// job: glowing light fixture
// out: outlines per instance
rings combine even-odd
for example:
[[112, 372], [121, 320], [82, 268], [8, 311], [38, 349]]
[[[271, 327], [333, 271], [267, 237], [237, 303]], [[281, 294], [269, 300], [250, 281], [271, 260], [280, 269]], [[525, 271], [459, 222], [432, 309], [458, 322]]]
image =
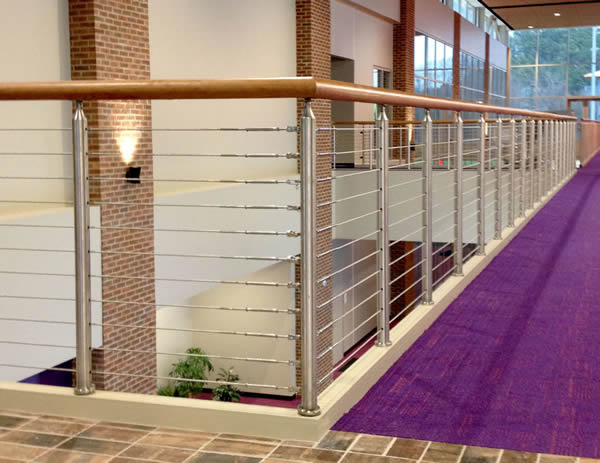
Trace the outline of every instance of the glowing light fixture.
[[136, 148], [137, 140], [134, 136], [122, 136], [119, 141], [119, 145], [123, 162], [128, 165], [133, 160], [133, 156]]
[[130, 183], [139, 184], [140, 182], [141, 167], [135, 167], [130, 165], [133, 160], [138, 138], [134, 135], [123, 133], [118, 141], [122, 159], [123, 161], [128, 167], [125, 173], [126, 182]]
[[562, 13], [556, 12], [555, 11], [554, 16], [558, 17], [562, 15], [560, 14]]

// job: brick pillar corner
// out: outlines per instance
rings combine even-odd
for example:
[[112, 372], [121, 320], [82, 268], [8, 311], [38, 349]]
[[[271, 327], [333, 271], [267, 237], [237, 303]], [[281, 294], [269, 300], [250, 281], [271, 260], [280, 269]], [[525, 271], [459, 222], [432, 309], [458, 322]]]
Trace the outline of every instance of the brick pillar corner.
[[[414, 93], [414, 42], [415, 30], [416, 0], [400, 0], [400, 12], [401, 22], [398, 24], [394, 24], [393, 33], [393, 67], [392, 71], [393, 89], [410, 93]], [[412, 120], [414, 112], [413, 108], [395, 106], [393, 112], [393, 119], [398, 120]]]
[[454, 12], [454, 35], [453, 58], [453, 62], [452, 75], [453, 79], [452, 96], [453, 99], [458, 100], [460, 99], [460, 62], [461, 40], [461, 18], [460, 13]]
[[[330, 0], [296, 0], [296, 76], [309, 76], [331, 80], [331, 11]], [[327, 127], [331, 126], [331, 102], [327, 100], [314, 100], [311, 105], [319, 127]], [[322, 156], [317, 158], [317, 178], [331, 177], [331, 161], [329, 157]], [[317, 371], [318, 379], [323, 377], [333, 369], [333, 357], [329, 353], [319, 360]], [[330, 304], [317, 310], [317, 327], [324, 326], [332, 320], [332, 310]], [[332, 268], [331, 255], [317, 260], [317, 278], [330, 274]], [[331, 197], [331, 182], [320, 182], [317, 187], [317, 202], [329, 201]], [[331, 208], [324, 207], [317, 210], [317, 227], [321, 228], [331, 224]], [[330, 232], [318, 233], [317, 253], [330, 249], [332, 244], [332, 236]], [[321, 352], [332, 344], [332, 331], [327, 329], [317, 340], [317, 351]], [[330, 152], [331, 144], [329, 136], [317, 134], [317, 152]], [[331, 289], [329, 284], [327, 287], [319, 287], [317, 295], [318, 304], [330, 298]], [[297, 100], [297, 115], [299, 119], [304, 108], [304, 100]], [[322, 391], [331, 381], [327, 380], [320, 384], [318, 390]], [[301, 384], [300, 365], [297, 369], [297, 385]], [[300, 329], [300, 317], [297, 317], [297, 333]], [[297, 302], [299, 308], [300, 294], [298, 290]], [[301, 353], [297, 348], [297, 356]]]
[[486, 42], [485, 43], [485, 55], [484, 76], [484, 104], [489, 104], [490, 78], [490, 37], [489, 33], [486, 33], [485, 38]]
[[[154, 272], [154, 239], [152, 135], [151, 131], [131, 131], [131, 129], [150, 129], [152, 125], [151, 101], [100, 101], [85, 103], [84, 108], [90, 129], [104, 128], [104, 131], [90, 131], [88, 135], [90, 202], [100, 208], [102, 267], [102, 319], [103, 325], [102, 346], [93, 352], [94, 383], [100, 390], [156, 394], [156, 318]], [[69, 0], [71, 67], [72, 80], [122, 80], [150, 78], [148, 11], [148, 0]], [[138, 184], [126, 183], [124, 179], [127, 165], [120, 157], [120, 142], [125, 137], [131, 137], [136, 145], [132, 164], [141, 169], [142, 182]], [[116, 179], [99, 181], [97, 177]], [[141, 279], [128, 279], [131, 277], [145, 277]], [[129, 251], [140, 255], [127, 255]], [[129, 325], [128, 329], [117, 325]]]

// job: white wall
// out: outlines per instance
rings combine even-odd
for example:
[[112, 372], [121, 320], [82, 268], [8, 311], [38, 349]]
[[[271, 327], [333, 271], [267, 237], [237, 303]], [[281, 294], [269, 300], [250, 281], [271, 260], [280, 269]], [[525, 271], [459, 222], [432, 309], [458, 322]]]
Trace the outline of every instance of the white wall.
[[[295, 0], [178, 0], [149, 0], [151, 75], [153, 79], [177, 79], [287, 77], [296, 75], [295, 34]], [[251, 301], [260, 306], [276, 304], [278, 300], [261, 288], [189, 282], [183, 283], [159, 281], [157, 285], [158, 327], [202, 328], [219, 325], [221, 330], [236, 326], [248, 331], [289, 331], [289, 327], [279, 326], [281, 316], [198, 311], [171, 307], [180, 304], [248, 305]], [[284, 127], [296, 125], [296, 99], [269, 100], [185, 101], [153, 102], [153, 128]], [[196, 154], [223, 153], [278, 153], [297, 152], [296, 133], [191, 132], [155, 133], [153, 137], [154, 152]], [[157, 158], [155, 162], [155, 177], [159, 179], [273, 179], [296, 178], [297, 160], [257, 160], [206, 158]], [[155, 207], [156, 228], [247, 230], [290, 230], [299, 228], [299, 212], [247, 211], [242, 210]], [[215, 234], [159, 233], [155, 235], [157, 253], [235, 255], [288, 256], [299, 252], [299, 240], [291, 238]], [[158, 183], [157, 204], [299, 204], [299, 190], [294, 186], [255, 186]], [[164, 257], [156, 257], [156, 278], [246, 280], [262, 276], [288, 282], [290, 275], [280, 273], [281, 267], [267, 268], [272, 262]], [[212, 354], [273, 356], [271, 341], [247, 337], [183, 334], [159, 330], [157, 339], [159, 352], [184, 352], [188, 347], [197, 346]], [[291, 379], [281, 377], [282, 368], [266, 364], [214, 361], [216, 367], [235, 366], [243, 381], [265, 383], [288, 384]], [[166, 375], [176, 357], [158, 356], [159, 375]]]
[[[0, 81], [45, 81], [70, 80], [68, 0], [21, 0], [17, 2], [10, 0], [0, 0], [0, 11], [6, 13], [0, 15], [0, 63]], [[71, 104], [67, 102], [0, 102], [0, 128], [43, 128], [69, 128], [71, 124]], [[10, 132], [0, 131], [0, 153], [40, 152], [45, 153], [71, 153], [70, 133], [56, 132]], [[70, 156], [0, 156], [0, 170], [3, 176], [22, 176], [71, 177], [72, 171]], [[70, 198], [72, 194], [68, 182], [60, 180], [44, 181], [18, 181], [0, 180], [0, 200], [18, 197], [32, 200], [39, 199], [60, 201]], [[18, 208], [0, 204], [0, 215]]]
[[450, 45], [454, 44], [454, 12], [438, 0], [416, 0], [415, 25], [416, 30], [429, 36], [440, 40]]
[[[290, 314], [247, 312], [174, 307], [166, 306], [158, 310], [157, 317], [157, 351], [163, 353], [157, 356], [158, 375], [166, 377], [175, 362], [184, 357], [163, 354], [168, 353], [184, 353], [189, 347], [201, 347], [208, 355], [289, 361], [295, 359], [295, 341], [290, 340], [236, 335], [192, 332], [195, 330], [210, 330], [278, 334], [286, 336], [295, 332], [295, 316]], [[247, 286], [232, 290], [228, 285], [221, 285], [200, 294], [188, 301], [188, 305], [199, 306], [271, 308], [286, 309], [294, 307], [294, 290], [286, 288], [270, 288], [254, 286]], [[234, 367], [235, 372], [240, 375], [240, 382], [286, 387], [295, 385], [295, 367], [286, 364], [210, 358], [215, 370], [208, 378], [215, 381], [220, 368]], [[242, 276], [247, 281], [279, 281], [291, 278], [294, 264], [279, 263]], [[290, 391], [268, 388], [241, 388], [254, 393], [260, 392], [276, 395], [291, 395]], [[166, 328], [191, 330], [187, 332], [163, 330]], [[215, 384], [207, 384], [207, 388], [213, 388]]]
[[[160, 204], [181, 205], [213, 204], [282, 205], [299, 206], [300, 192], [296, 185], [239, 185], [156, 197], [155, 229], [165, 229], [196, 230], [200, 229], [225, 230], [300, 231], [300, 215], [299, 211], [224, 209], [177, 207], [161, 207]], [[273, 263], [262, 261], [171, 257], [156, 256], [156, 300], [159, 305], [179, 304], [218, 285], [211, 283], [159, 281], [163, 278], [229, 280], [239, 279], [249, 273], [257, 271]], [[287, 257], [300, 253], [300, 239], [283, 236], [269, 236], [230, 234], [167, 232], [156, 231], [155, 236], [155, 253], [162, 254], [245, 256]], [[230, 286], [230, 291], [236, 291], [238, 287]]]
[[[209, 353], [221, 355], [283, 360], [295, 360], [295, 342], [288, 339], [278, 339], [217, 334], [195, 333], [194, 338], [195, 345], [199, 346]], [[277, 334], [286, 336], [295, 332], [295, 316], [288, 314], [256, 313], [196, 310], [194, 314], [194, 327], [210, 330], [227, 330], [256, 333]], [[244, 286], [233, 292], [226, 284], [192, 298], [192, 303], [198, 305], [222, 305], [236, 307], [263, 307], [285, 309], [295, 307], [294, 290], [286, 288], [270, 288], [254, 286]], [[240, 377], [241, 382], [282, 386], [295, 386], [295, 368], [285, 364], [273, 364], [228, 360], [214, 360], [216, 370], [233, 366]], [[289, 281], [293, 274], [293, 264], [279, 263], [244, 276], [251, 281]], [[249, 388], [249, 391], [273, 394], [290, 395], [289, 391], [281, 390]]]
[[[296, 75], [295, 36], [295, 0], [177, 0], [149, 0], [149, 15], [151, 78], [157, 79], [249, 78], [254, 77], [287, 77]], [[238, 100], [153, 102], [153, 128], [283, 127], [296, 125], [296, 101], [292, 99], [279, 100]], [[204, 153], [225, 152], [232, 153], [296, 151], [296, 137], [282, 134], [253, 134], [176, 133], [154, 135], [153, 144], [155, 153]], [[167, 158], [155, 158], [155, 176], [163, 178], [176, 178], [209, 175], [214, 178], [257, 178], [296, 172], [295, 160], [272, 162], [268, 161], [256, 162], [252, 161], [178, 158], [174, 161]]]
[[400, 2], [385, 0], [354, 0], [354, 3], [361, 5], [373, 11], [389, 18], [396, 21], [400, 21]]
[[[0, 241], [2, 247], [22, 250], [0, 250], [0, 272], [45, 273], [74, 275], [70, 277], [0, 273], [0, 295], [32, 297], [41, 299], [0, 298], [0, 317], [68, 322], [68, 324], [10, 321], [0, 320], [0, 341], [6, 341], [39, 344], [43, 346], [30, 346], [0, 343], [0, 364], [35, 366], [45, 368], [52, 367], [75, 357], [75, 305], [73, 301], [75, 284], [74, 271], [73, 209], [61, 208], [56, 210], [34, 214], [6, 216], [0, 220]], [[0, 381], [18, 381], [37, 373], [42, 370], [4, 367], [0, 369]], [[101, 299], [101, 279], [92, 278], [92, 299]], [[91, 261], [92, 274], [101, 275], [101, 261], [99, 254], [93, 254]], [[97, 251], [100, 247], [99, 230], [91, 230], [91, 249]], [[102, 345], [101, 329], [93, 326], [92, 337], [93, 347]], [[100, 304], [93, 303], [92, 308], [92, 319], [94, 323], [101, 323]], [[93, 207], [90, 211], [91, 226], [99, 226], [99, 208]], [[68, 228], [7, 227], [6, 224], [43, 225]], [[38, 249], [65, 250], [68, 252], [30, 252], [21, 249]], [[51, 347], [49, 345], [72, 346], [66, 349]], [[44, 298], [59, 298], [68, 300], [48, 300]]]
[[484, 31], [468, 21], [461, 17], [461, 49], [470, 54], [483, 60], [485, 60], [486, 53], [485, 52], [486, 35]]
[[[434, 242], [453, 242], [454, 230], [449, 228], [454, 222], [453, 216], [445, 217], [454, 207], [453, 203], [455, 175], [453, 171], [434, 170], [433, 183], [433, 200]], [[390, 186], [413, 182], [397, 188], [392, 188], [390, 192], [390, 205], [418, 197], [423, 191], [423, 183], [419, 180], [422, 175], [420, 170], [398, 171], [390, 173]], [[471, 216], [476, 210], [476, 204], [467, 205], [476, 199], [476, 192], [472, 191], [476, 186], [476, 173], [472, 170], [464, 170], [464, 183], [464, 243], [477, 243], [476, 216]], [[371, 173], [345, 178], [334, 182], [334, 198], [342, 198], [374, 190], [376, 183], [376, 170]], [[376, 195], [369, 195], [349, 201], [338, 203], [334, 212], [336, 222], [348, 220], [376, 210]], [[424, 225], [421, 215], [392, 226], [390, 232], [390, 240], [421, 241], [423, 231], [416, 231]], [[344, 239], [356, 239], [376, 230], [376, 216], [371, 216], [335, 229], [335, 238]], [[423, 200], [419, 198], [392, 209], [390, 216], [391, 225], [422, 210]], [[494, 187], [495, 172], [486, 173], [487, 187], [486, 193], [490, 193]], [[487, 240], [493, 237], [494, 224], [488, 220], [486, 231]], [[489, 214], [493, 209], [494, 196], [490, 194], [486, 201], [486, 209]], [[352, 171], [338, 169], [335, 175], [343, 175]], [[508, 205], [505, 200], [504, 207]]]
[[[393, 64], [393, 25], [387, 22], [369, 15], [341, 2], [331, 0], [331, 45], [332, 55], [354, 60], [354, 84], [373, 86], [373, 68], [380, 68], [392, 71]], [[355, 120], [373, 120], [373, 104], [355, 103]]]
[[507, 64], [507, 47], [500, 42], [490, 37], [490, 64], [505, 70], [508, 69]]

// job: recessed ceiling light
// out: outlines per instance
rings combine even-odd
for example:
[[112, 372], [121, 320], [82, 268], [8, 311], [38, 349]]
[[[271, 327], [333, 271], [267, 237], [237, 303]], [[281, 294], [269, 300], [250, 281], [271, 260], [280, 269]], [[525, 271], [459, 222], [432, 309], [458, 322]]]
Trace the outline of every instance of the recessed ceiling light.
[[562, 13], [556, 12], [555, 11], [554, 16], [558, 17], [562, 15], [560, 14]]

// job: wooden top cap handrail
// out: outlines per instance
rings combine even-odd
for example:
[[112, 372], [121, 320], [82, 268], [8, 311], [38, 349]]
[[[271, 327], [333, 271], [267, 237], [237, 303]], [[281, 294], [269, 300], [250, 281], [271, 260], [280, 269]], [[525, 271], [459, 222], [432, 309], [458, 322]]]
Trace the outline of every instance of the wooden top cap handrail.
[[583, 102], [596, 101], [600, 101], [600, 96], [570, 96], [572, 97], [567, 97], [567, 103], [574, 102]]
[[362, 102], [454, 111], [519, 115], [532, 118], [575, 120], [577, 118], [541, 112], [416, 95], [397, 91], [308, 77], [289, 78], [240, 79], [234, 80], [158, 80], [136, 81], [79, 81], [0, 83], [0, 100], [128, 100], [149, 99], [162, 100], [185, 99], [253, 99], [276, 98], [310, 98]]

